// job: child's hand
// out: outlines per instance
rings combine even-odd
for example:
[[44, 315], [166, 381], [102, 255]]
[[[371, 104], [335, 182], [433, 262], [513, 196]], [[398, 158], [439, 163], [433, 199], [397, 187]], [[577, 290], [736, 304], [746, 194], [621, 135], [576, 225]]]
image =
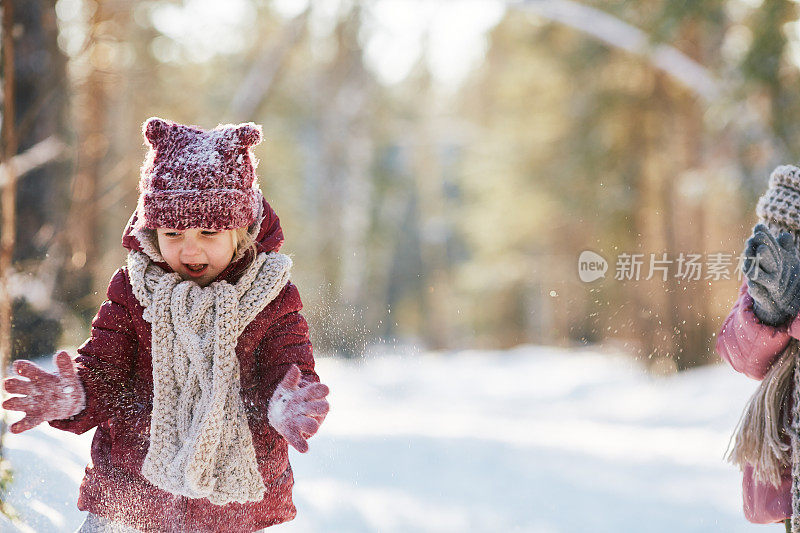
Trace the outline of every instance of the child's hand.
[[11, 433], [20, 433], [34, 427], [43, 422], [67, 418], [76, 414], [85, 408], [85, 393], [81, 382], [77, 375], [72, 361], [67, 352], [63, 351], [53, 356], [54, 362], [58, 370], [56, 373], [48, 373], [36, 364], [26, 360], [18, 360], [13, 362], [13, 370], [29, 380], [14, 378], [5, 378], [3, 385], [8, 393], [24, 395], [9, 398], [2, 403], [2, 407], [9, 410], [23, 411], [27, 416], [10, 426]]
[[303, 454], [308, 450], [308, 444], [306, 439], [315, 434], [329, 410], [329, 405], [325, 397], [329, 392], [329, 388], [325, 384], [300, 381], [301, 373], [297, 365], [293, 364], [276, 389], [269, 403], [268, 412], [269, 423], [295, 448]]
[[748, 239], [745, 249], [745, 259], [741, 268], [747, 279], [748, 291], [754, 300], [754, 311], [761, 321], [771, 325], [779, 325], [795, 317], [800, 309], [800, 263], [790, 234], [786, 232], [781, 233], [777, 240], [763, 223], [755, 226], [753, 235]]

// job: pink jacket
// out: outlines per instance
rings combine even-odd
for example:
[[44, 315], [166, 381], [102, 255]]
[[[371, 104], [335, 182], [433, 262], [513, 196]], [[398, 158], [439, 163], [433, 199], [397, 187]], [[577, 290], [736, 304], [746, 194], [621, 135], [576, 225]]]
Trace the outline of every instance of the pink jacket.
[[[792, 337], [800, 339], [800, 315], [782, 326], [775, 327], [762, 323], [753, 312], [753, 300], [747, 290], [747, 285], [745, 280], [740, 287], [738, 298], [722, 326], [716, 344], [716, 352], [736, 370], [756, 380], [763, 380], [770, 367], [789, 343]], [[754, 480], [752, 468], [748, 466], [744, 469], [743, 484], [743, 501], [745, 518], [751, 522], [764, 524], [783, 521], [791, 516], [791, 474], [789, 466], [783, 471], [781, 487], [777, 488]]]

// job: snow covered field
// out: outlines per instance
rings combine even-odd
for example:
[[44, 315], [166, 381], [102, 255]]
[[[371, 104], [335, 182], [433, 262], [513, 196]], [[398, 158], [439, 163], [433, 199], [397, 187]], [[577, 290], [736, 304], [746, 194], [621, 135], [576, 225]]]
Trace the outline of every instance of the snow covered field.
[[[310, 440], [309, 454], [290, 451], [296, 482], [294, 495], [299, 517], [269, 530], [276, 532], [602, 532], [707, 532], [782, 531], [782, 525], [758, 526], [746, 523], [741, 511], [740, 472], [722, 460], [730, 435], [745, 402], [757, 384], [722, 364], [668, 377], [650, 376], [630, 357], [602, 355], [593, 349], [567, 351], [552, 347], [522, 346], [510, 351], [380, 356], [360, 361], [318, 360], [318, 373], [331, 388], [331, 411], [319, 434]], [[20, 435], [7, 435], [6, 446], [17, 476], [9, 498], [28, 524], [23, 530], [0, 520], [1, 531], [73, 532], [85, 515], [74, 507], [93, 432], [79, 436], [42, 426]]]

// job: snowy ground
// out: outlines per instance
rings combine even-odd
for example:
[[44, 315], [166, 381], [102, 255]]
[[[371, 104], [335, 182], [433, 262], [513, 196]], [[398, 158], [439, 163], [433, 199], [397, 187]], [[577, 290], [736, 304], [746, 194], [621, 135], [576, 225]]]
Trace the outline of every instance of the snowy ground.
[[[708, 532], [779, 531], [780, 525], [758, 526], [747, 523], [741, 512], [740, 472], [722, 460], [730, 433], [756, 383], [721, 364], [669, 377], [652, 377], [628, 357], [602, 355], [592, 350], [568, 351], [547, 347], [525, 346], [510, 351], [373, 357], [361, 362], [318, 359], [318, 372], [331, 389], [331, 412], [307, 454], [289, 453], [295, 472], [296, 520], [269, 529], [275, 533], [306, 532], [622, 532]], [[43, 426], [19, 435], [9, 435], [5, 441], [17, 477], [9, 498], [28, 524], [22, 530], [0, 520], [2, 531], [71, 532], [84, 520], [75, 503], [93, 432], [78, 436]]]

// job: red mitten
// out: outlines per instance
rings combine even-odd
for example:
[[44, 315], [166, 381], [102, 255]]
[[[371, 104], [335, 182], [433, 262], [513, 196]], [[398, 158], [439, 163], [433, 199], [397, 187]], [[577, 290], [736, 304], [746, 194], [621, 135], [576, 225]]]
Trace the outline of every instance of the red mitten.
[[13, 370], [29, 380], [8, 377], [4, 381], [4, 388], [8, 393], [24, 395], [9, 398], [2, 403], [2, 407], [9, 410], [23, 411], [27, 416], [10, 426], [11, 433], [20, 433], [34, 427], [43, 422], [68, 418], [82, 411], [85, 406], [85, 392], [68, 352], [63, 351], [53, 356], [54, 362], [58, 370], [56, 373], [48, 373], [36, 364], [26, 360], [16, 360], [13, 364]]
[[325, 384], [300, 381], [301, 373], [297, 365], [293, 364], [288, 371], [276, 389], [269, 403], [268, 410], [268, 419], [270, 424], [295, 448], [302, 453], [308, 452], [308, 444], [306, 439], [315, 434], [329, 411], [329, 404], [325, 397], [329, 392], [329, 388]]

